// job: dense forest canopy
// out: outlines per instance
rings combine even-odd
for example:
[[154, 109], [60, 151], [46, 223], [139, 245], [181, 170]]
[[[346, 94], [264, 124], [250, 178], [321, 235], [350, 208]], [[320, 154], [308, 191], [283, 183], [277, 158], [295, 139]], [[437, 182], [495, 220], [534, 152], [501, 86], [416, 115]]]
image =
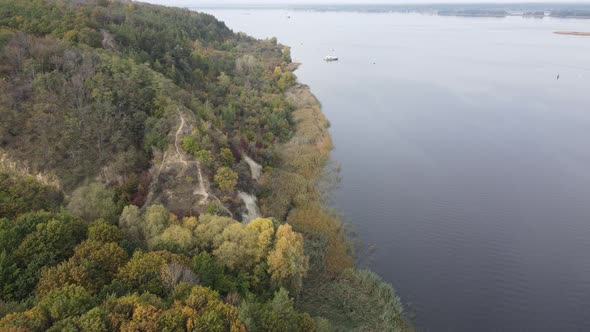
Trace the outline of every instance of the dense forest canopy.
[[[310, 93], [296, 83], [288, 47], [278, 44], [276, 39], [258, 40], [232, 31], [209, 14], [126, 1], [0, 0], [0, 223], [0, 329], [14, 331], [256, 331], [409, 330], [401, 304], [393, 289], [371, 272], [354, 269], [353, 253], [344, 228], [333, 212], [323, 206], [320, 185], [331, 146], [326, 121]], [[240, 199], [244, 192], [260, 198], [260, 219], [236, 221], [246, 208]]]

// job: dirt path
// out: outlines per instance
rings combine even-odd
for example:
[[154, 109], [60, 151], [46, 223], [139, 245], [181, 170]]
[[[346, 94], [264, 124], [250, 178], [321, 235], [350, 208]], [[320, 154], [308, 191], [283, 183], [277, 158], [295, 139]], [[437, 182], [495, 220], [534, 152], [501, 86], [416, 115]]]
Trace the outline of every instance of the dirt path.
[[182, 163], [187, 166], [188, 166], [188, 163], [184, 158], [181, 152], [178, 144], [179, 136], [183, 129], [185, 124], [185, 120], [183, 116], [181, 114], [180, 116], [181, 122], [176, 132], [175, 137], [175, 143], [174, 143], [177, 155]]
[[[164, 153], [160, 164], [154, 177], [158, 179], [163, 172], [173, 176], [177, 183], [186, 183], [183, 176], [188, 172], [197, 174], [198, 182], [194, 188], [188, 187], [189, 192], [177, 192], [171, 186], [166, 190], [167, 196], [172, 197], [175, 195], [198, 195], [202, 197], [195, 203], [200, 206], [205, 206], [212, 199], [218, 201], [232, 218], [233, 214], [225, 206], [220, 199], [208, 191], [209, 186], [207, 180], [203, 175], [203, 172], [199, 161], [191, 157], [183, 150], [182, 145], [183, 132], [189, 129], [185, 128], [188, 124], [180, 110], [178, 110], [179, 122], [178, 127], [174, 135], [174, 143], [169, 145], [167, 149]], [[171, 184], [173, 187], [178, 185]]]
[[262, 166], [249, 157], [243, 153], [243, 157], [246, 162], [249, 166], [251, 171], [252, 178], [255, 180], [259, 180], [262, 172]]
[[194, 195], [201, 195], [203, 198], [199, 202], [200, 205], [205, 205], [210, 197], [218, 201], [230, 215], [234, 216], [225, 206], [218, 197], [208, 192], [205, 185], [205, 181], [202, 172], [199, 160], [188, 161], [184, 158], [184, 154], [179, 146], [179, 136], [184, 128], [185, 122], [186, 122], [183, 116], [179, 113], [180, 118], [181, 122], [178, 129], [175, 135], [175, 146], [176, 152], [180, 162], [184, 165], [183, 169], [178, 176], [182, 176], [190, 164], [196, 164], [199, 185], [195, 189], [193, 192]]
[[199, 195], [203, 196], [199, 203], [200, 204], [205, 204], [209, 197], [210, 196], [205, 186], [199, 161], [198, 160], [192, 161], [187, 161], [184, 156], [184, 155], [179, 146], [179, 137], [183, 130], [186, 122], [183, 116], [179, 112], [180, 119], [181, 121], [175, 135], [175, 141], [174, 143], [178, 160], [184, 165], [182, 170], [178, 176], [182, 176], [190, 164], [195, 164], [197, 168], [197, 172], [199, 185], [195, 189], [193, 193], [195, 195]]
[[242, 214], [242, 222], [246, 224], [255, 219], [260, 218], [260, 214], [259, 209], [257, 205], [257, 200], [255, 196], [238, 190], [238, 196], [241, 198], [245, 205], [247, 210], [247, 213]]

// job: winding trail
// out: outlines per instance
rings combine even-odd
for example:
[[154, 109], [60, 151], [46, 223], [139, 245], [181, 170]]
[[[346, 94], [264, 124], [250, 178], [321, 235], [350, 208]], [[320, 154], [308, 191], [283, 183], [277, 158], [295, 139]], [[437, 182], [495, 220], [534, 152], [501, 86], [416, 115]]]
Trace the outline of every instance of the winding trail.
[[180, 151], [180, 149], [178, 145], [179, 136], [183, 129], [185, 124], [185, 120], [184, 117], [180, 114], [179, 114], [181, 121], [181, 122], [176, 132], [175, 137], [175, 147], [177, 154], [177, 155], [181, 161], [183, 163], [188, 166], [188, 162], [185, 160]]
[[[199, 184], [192, 194], [204, 196], [203, 197], [198, 204], [204, 204], [208, 199], [210, 195], [209, 194], [205, 187], [204, 180], [201, 169], [200, 164], [198, 160], [192, 161], [190, 162], [185, 159], [180, 147], [179, 146], [179, 137], [183, 129], [186, 122], [183, 116], [179, 113], [180, 118], [181, 122], [176, 132], [175, 137], [175, 147], [177, 156], [179, 160], [184, 166], [182, 170], [179, 174], [179, 177], [183, 175], [190, 163], [196, 164]], [[211, 196], [215, 198], [215, 196]]]
[[179, 114], [181, 122], [175, 134], [175, 141], [174, 143], [176, 151], [177, 156], [179, 160], [184, 166], [178, 177], [182, 176], [190, 164], [195, 164], [197, 168], [197, 172], [199, 185], [195, 189], [193, 192], [194, 195], [201, 195], [203, 198], [199, 202], [200, 206], [206, 204], [208, 199], [211, 197], [220, 203], [223, 208], [227, 212], [233, 217], [233, 213], [228, 209], [224, 205], [219, 198], [214, 195], [209, 193], [206, 188], [205, 183], [200, 164], [198, 160], [191, 161], [187, 161], [184, 156], [183, 152], [179, 146], [179, 137], [183, 130], [186, 122], [179, 110]]

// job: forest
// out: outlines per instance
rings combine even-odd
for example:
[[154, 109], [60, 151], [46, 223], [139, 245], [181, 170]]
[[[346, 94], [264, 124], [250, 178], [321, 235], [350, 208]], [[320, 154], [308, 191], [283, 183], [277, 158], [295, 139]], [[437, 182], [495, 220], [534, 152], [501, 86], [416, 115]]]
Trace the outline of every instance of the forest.
[[[356, 268], [354, 246], [337, 214], [324, 204], [331, 142], [326, 121], [315, 98], [297, 82], [289, 49], [274, 38], [261, 41], [233, 31], [210, 15], [180, 9], [126, 1], [92, 0], [0, 0], [0, 245], [0, 331], [404, 331], [413, 329], [393, 288], [370, 271]], [[252, 220], [239, 220], [246, 208], [240, 198], [240, 191], [258, 198], [261, 216]], [[250, 159], [261, 166], [257, 175]]]

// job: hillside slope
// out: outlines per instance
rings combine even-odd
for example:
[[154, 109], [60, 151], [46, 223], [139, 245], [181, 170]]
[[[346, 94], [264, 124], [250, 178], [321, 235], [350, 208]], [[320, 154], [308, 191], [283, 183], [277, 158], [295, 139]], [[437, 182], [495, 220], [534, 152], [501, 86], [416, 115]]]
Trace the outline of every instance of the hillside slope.
[[[369, 271], [355, 271], [352, 249], [341, 222], [322, 203], [321, 183], [332, 145], [320, 106], [306, 86], [297, 85], [288, 49], [274, 39], [258, 40], [233, 32], [210, 15], [140, 3], [101, 0], [75, 1], [51, 0], [18, 1], [0, 0], [0, 161], [0, 318], [0, 328], [29, 331], [58, 330], [217, 330], [221, 331], [408, 330], [401, 304], [393, 289]], [[254, 208], [258, 196], [261, 211]]]

